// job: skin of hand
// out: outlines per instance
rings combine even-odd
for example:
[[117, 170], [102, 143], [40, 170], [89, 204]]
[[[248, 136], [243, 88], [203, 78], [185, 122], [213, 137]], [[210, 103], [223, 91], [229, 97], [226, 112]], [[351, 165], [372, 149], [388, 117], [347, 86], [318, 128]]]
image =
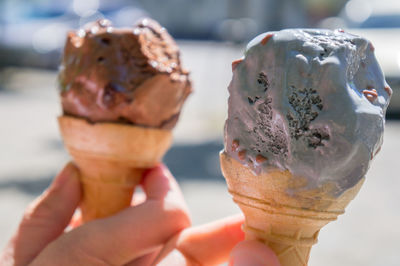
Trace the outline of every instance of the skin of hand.
[[[255, 241], [243, 241], [244, 235], [241, 229], [243, 222], [243, 215], [230, 217], [205, 225], [191, 228], [187, 208], [178, 184], [165, 166], [160, 165], [146, 172], [141, 185], [145, 196], [133, 200], [134, 205], [113, 216], [80, 225], [80, 217], [72, 219], [82, 197], [78, 169], [70, 162], [58, 175], [48, 189], [28, 207], [16, 232], [0, 256], [0, 266], [21, 266], [74, 265], [81, 266], [124, 265], [129, 266], [162, 265], [217, 265], [229, 260], [229, 265], [243, 265], [256, 266], [260, 265], [279, 266], [278, 259], [268, 247]], [[68, 225], [74, 229], [67, 231], [65, 230]]]

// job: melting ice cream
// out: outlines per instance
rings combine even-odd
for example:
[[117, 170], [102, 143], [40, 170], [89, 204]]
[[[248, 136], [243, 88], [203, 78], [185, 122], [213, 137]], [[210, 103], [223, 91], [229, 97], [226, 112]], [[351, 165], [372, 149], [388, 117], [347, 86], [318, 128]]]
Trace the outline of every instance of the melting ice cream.
[[59, 77], [61, 90], [62, 106], [65, 114], [84, 118], [92, 122], [121, 122], [144, 126], [170, 129], [175, 126], [184, 102], [192, 90], [187, 71], [182, 68], [178, 48], [174, 41], [167, 31], [156, 22], [145, 18], [132, 28], [114, 28], [108, 20], [101, 20], [87, 25], [82, 29], [70, 32], [67, 39]]
[[330, 183], [334, 185], [334, 194], [339, 195], [357, 183], [367, 172], [370, 162], [382, 145], [386, 110], [392, 92], [374, 55], [374, 46], [364, 38], [346, 33], [341, 30], [288, 29], [276, 32], [264, 33], [250, 42], [243, 58], [232, 63], [233, 77], [229, 87], [229, 103], [228, 118], [225, 125], [225, 151], [232, 157], [251, 168], [256, 174], [273, 169], [288, 170], [295, 176], [306, 178], [308, 188], [314, 188]]

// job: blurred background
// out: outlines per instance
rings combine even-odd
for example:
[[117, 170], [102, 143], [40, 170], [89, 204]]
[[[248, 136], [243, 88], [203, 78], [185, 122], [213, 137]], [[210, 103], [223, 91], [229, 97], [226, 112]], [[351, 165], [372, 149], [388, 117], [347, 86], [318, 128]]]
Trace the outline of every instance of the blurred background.
[[400, 111], [400, 0], [392, 0], [202, 0], [116, 0], [112, 1], [92, 0], [59, 1], [41, 0], [0, 0], [0, 245], [1, 249], [16, 227], [27, 204], [47, 187], [53, 177], [69, 159], [63, 147], [55, 118], [61, 113], [56, 81], [57, 71], [66, 34], [69, 29], [77, 29], [90, 21], [101, 18], [108, 18], [118, 27], [131, 25], [137, 20], [147, 16], [158, 20], [176, 39], [181, 49], [184, 66], [190, 70], [195, 90], [186, 103], [179, 123], [175, 131], [175, 143], [164, 160], [181, 185], [192, 213], [194, 224], [201, 224], [236, 213], [240, 210], [233, 204], [220, 171], [218, 154], [222, 147], [222, 133], [227, 111], [227, 87], [231, 78], [231, 61], [241, 57], [246, 43], [261, 32], [286, 28], [312, 27], [339, 28], [364, 36], [374, 43], [376, 55], [394, 92], [389, 110], [384, 145], [369, 171], [366, 182], [359, 195], [348, 207], [348, 213], [323, 229], [320, 235], [319, 244], [314, 247], [311, 254], [310, 266], [359, 265], [368, 266], [377, 265], [400, 266], [400, 229], [400, 211], [399, 176], [393, 166], [399, 158], [400, 142], [400, 124], [398, 120]]

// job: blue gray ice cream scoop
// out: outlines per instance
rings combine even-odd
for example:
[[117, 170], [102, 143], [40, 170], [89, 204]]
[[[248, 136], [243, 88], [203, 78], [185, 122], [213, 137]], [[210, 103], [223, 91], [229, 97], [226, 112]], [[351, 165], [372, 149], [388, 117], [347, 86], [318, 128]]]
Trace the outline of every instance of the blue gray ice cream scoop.
[[374, 47], [367, 39], [338, 30], [334, 31], [314, 29], [289, 29], [261, 34], [249, 43], [243, 58], [232, 63], [233, 77], [229, 86], [228, 117], [225, 126], [225, 151], [228, 155], [252, 169], [256, 179], [258, 174], [278, 169], [288, 171], [307, 180], [306, 187], [312, 189], [323, 186], [328, 183], [334, 184], [333, 194], [338, 196], [356, 184], [365, 176], [370, 164], [382, 145], [386, 111], [392, 91], [386, 82], [382, 71], [374, 55]]

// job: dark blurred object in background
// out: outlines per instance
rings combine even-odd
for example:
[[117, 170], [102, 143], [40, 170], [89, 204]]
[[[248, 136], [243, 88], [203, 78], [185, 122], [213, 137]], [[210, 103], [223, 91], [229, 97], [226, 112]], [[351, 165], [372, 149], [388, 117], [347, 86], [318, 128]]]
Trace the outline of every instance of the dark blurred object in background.
[[65, 39], [66, 32], [71, 29], [76, 29], [88, 22], [101, 18], [110, 19], [116, 27], [130, 26], [137, 20], [146, 16], [152, 17], [166, 27], [175, 38], [184, 39], [231, 41], [241, 43], [246, 42], [259, 33], [269, 30], [276, 30], [287, 27], [304, 27], [308, 26], [306, 18], [306, 7], [311, 0], [250, 0], [246, 1], [234, 0], [138, 0], [131, 1], [125, 0], [108, 1], [102, 0], [75, 0], [71, 1], [63, 0], [58, 1], [42, 0], [25, 1], [21, 0], [0, 0], [0, 67], [13, 66], [35, 67], [56, 69], [59, 63], [60, 55]]
[[388, 83], [392, 88], [394, 92], [390, 103], [388, 112], [399, 117], [400, 111], [400, 0], [352, 0], [347, 2], [343, 9], [339, 13], [337, 17], [329, 17], [321, 21], [320, 27], [329, 29], [342, 28], [351, 33], [362, 36], [371, 41], [375, 48], [375, 55], [382, 68]]
[[55, 69], [59, 66], [61, 51], [64, 44], [67, 31], [72, 29], [76, 29], [91, 21], [105, 17], [113, 21], [113, 24], [118, 27], [132, 25], [135, 21], [149, 15], [136, 2], [116, 0], [112, 1], [86, 0], [85, 1], [79, 0], [69, 1], [65, 0], [53, 1], [46, 0], [42, 1], [38, 0], [27, 1], [17, 0], [2, 0], [0, 3], [0, 67], [13, 66], [34, 67]]
[[239, 0], [171, 0], [167, 1], [153, 0], [141, 0], [142, 5], [148, 11], [177, 38], [194, 39], [210, 39], [239, 42], [246, 42], [259, 33], [269, 30], [277, 30], [286, 27], [302, 27], [306, 26], [306, 18], [304, 1], [292, 0], [249, 0], [245, 1]]

